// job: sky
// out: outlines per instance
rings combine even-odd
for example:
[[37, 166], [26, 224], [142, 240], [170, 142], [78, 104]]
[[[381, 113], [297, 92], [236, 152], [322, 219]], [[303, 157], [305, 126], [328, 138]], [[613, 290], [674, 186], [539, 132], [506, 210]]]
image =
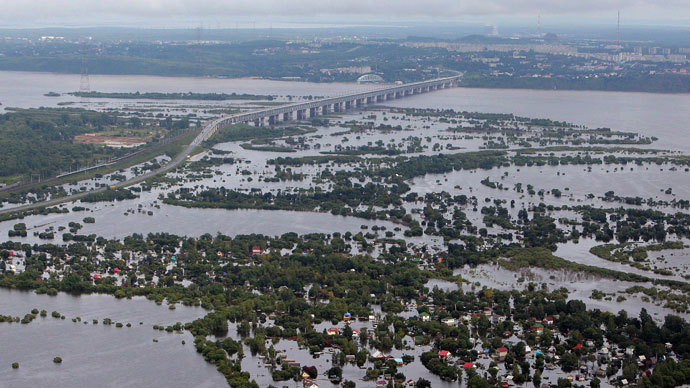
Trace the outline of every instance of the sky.
[[242, 23], [272, 23], [287, 25], [291, 23], [332, 24], [342, 23], [353, 24], [366, 24], [408, 22], [430, 23], [456, 21], [474, 22], [481, 21], [488, 22], [532, 19], [539, 15], [546, 21], [565, 22], [571, 21], [596, 22], [611, 21], [619, 10], [624, 21], [646, 24], [690, 26], [690, 0], [0, 0], [0, 27], [108, 26], [171, 27], [189, 26], [204, 23], [210, 26], [230, 27]]

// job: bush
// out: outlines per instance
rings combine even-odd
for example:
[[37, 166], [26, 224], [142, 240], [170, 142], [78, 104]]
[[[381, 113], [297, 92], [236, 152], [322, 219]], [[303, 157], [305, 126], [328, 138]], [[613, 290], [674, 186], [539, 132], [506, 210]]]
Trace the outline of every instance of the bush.
[[13, 369], [18, 369], [19, 367], [19, 363], [17, 362], [13, 362], [11, 365]]
[[56, 356], [55, 358], [54, 356], [53, 362], [58, 364], [61, 363], [62, 363], [62, 358], [58, 356]]

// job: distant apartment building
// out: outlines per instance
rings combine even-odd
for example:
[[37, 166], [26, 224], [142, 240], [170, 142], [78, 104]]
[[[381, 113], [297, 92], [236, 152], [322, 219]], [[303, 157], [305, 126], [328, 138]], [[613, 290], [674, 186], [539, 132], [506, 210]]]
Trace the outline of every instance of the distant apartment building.
[[349, 66], [345, 67], [341, 67], [329, 69], [320, 69], [320, 72], [324, 74], [341, 74], [345, 73], [350, 74], [365, 74], [373, 72], [371, 66]]

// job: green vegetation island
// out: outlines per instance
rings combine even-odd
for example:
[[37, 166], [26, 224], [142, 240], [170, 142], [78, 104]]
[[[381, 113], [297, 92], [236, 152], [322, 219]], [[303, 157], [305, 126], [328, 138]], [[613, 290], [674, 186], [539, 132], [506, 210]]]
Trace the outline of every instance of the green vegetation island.
[[85, 92], [82, 91], [78, 92], [72, 92], [68, 94], [76, 97], [89, 98], [133, 99], [175, 100], [207, 100], [216, 101], [239, 100], [274, 100], [273, 96], [266, 95], [244, 94], [230, 93], [232, 94], [222, 93], [192, 93], [194, 92], [180, 93], [142, 92], [125, 93], [121, 92], [103, 92], [93, 91]]
[[488, 88], [523, 89], [562, 90], [586, 90], [632, 92], [671, 93], [690, 93], [690, 76], [683, 74], [652, 74], [589, 78], [553, 77], [520, 77], [475, 75], [469, 74], [462, 78], [461, 86], [467, 87]]

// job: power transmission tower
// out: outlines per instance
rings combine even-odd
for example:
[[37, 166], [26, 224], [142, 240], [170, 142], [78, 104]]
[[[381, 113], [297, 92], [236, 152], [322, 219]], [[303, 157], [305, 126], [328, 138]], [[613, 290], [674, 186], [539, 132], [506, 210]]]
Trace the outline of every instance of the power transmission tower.
[[90, 92], [90, 84], [87, 65], [86, 58], [86, 48], [82, 49], [81, 62], [81, 69], [80, 88], [80, 92], [86, 92], [86, 93]]
[[203, 25], [201, 24], [195, 29], [196, 35], [196, 47], [197, 65], [201, 74], [203, 73], [202, 60], [202, 39]]
[[620, 26], [620, 11], [618, 11], [617, 16], [617, 44], [619, 47], [621, 43]]

